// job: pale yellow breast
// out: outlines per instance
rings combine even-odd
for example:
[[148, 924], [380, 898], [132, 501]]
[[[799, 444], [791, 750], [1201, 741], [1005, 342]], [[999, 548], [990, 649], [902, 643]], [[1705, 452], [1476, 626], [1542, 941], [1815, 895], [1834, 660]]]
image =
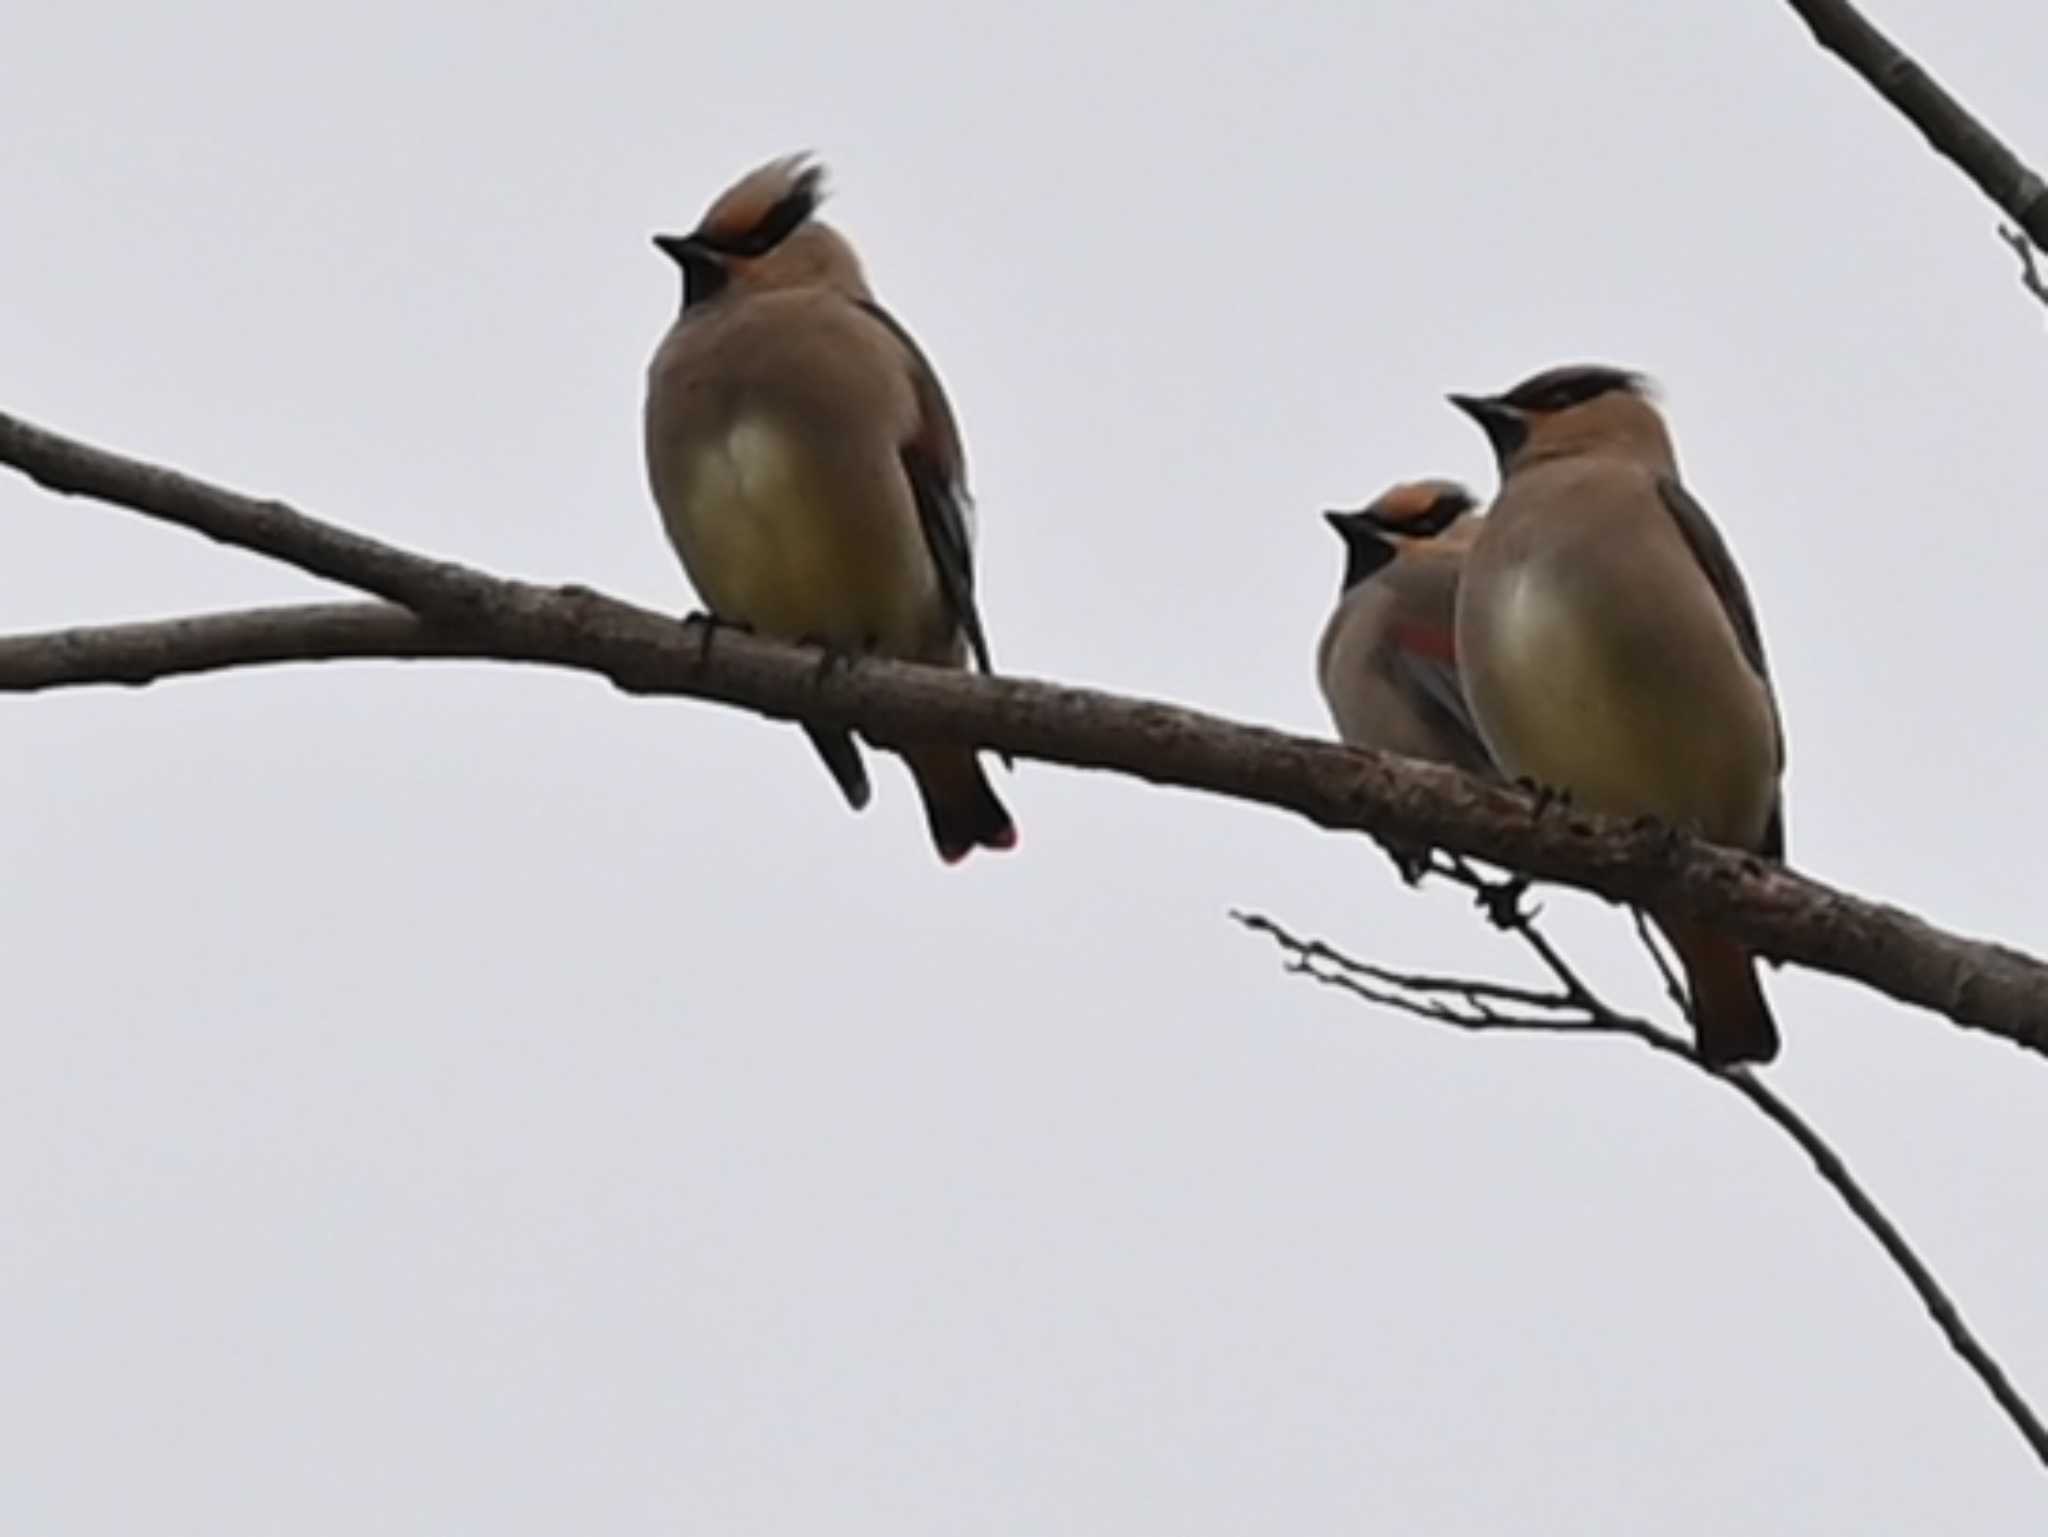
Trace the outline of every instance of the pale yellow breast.
[[[1554, 586], [1520, 570], [1495, 582], [1488, 622], [1482, 630], [1484, 653], [1474, 705], [1494, 751], [1512, 775], [1573, 790], [1574, 796], [1595, 804], [1630, 798], [1607, 784], [1615, 748], [1630, 736], [1625, 690], [1593, 629]], [[1635, 811], [1648, 808], [1611, 806], [1607, 809]]]
[[1461, 628], [1461, 644], [1471, 644], [1465, 684], [1491, 750], [1511, 775], [1564, 789], [1584, 808], [1624, 816], [1650, 814], [1726, 842], [1748, 845], [1760, 836], [1775, 790], [1775, 746], [1767, 696], [1730, 646], [1714, 667], [1702, 668], [1698, 639], [1677, 628], [1667, 632], [1627, 600], [1637, 595], [1602, 594], [1598, 584], [1568, 581], [1537, 563], [1498, 573], [1488, 585], [1485, 621]]
[[933, 584], [906, 485], [898, 491], [881, 476], [862, 477], [821, 461], [814, 448], [768, 415], [747, 415], [685, 445], [664, 474], [670, 489], [661, 499], [664, 524], [697, 590], [714, 613], [774, 636], [821, 640], [855, 651], [873, 644], [897, 653], [911, 649], [909, 638], [928, 626]]

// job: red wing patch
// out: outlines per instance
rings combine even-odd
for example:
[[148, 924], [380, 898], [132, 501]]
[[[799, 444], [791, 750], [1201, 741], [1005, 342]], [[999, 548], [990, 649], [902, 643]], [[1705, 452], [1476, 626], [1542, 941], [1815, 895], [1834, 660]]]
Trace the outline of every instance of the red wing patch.
[[1397, 624], [1392, 628], [1392, 639], [1397, 648], [1409, 654], [1450, 665], [1455, 665], [1455, 635], [1450, 627], [1411, 621]]

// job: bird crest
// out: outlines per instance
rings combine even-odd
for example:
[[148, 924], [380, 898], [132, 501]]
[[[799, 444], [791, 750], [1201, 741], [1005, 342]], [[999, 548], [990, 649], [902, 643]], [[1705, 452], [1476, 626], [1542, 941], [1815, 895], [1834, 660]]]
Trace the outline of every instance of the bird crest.
[[770, 251], [812, 218], [825, 196], [825, 171], [806, 152], [774, 160], [748, 173], [715, 200], [699, 224], [694, 238], [706, 249], [728, 256], [757, 257]]

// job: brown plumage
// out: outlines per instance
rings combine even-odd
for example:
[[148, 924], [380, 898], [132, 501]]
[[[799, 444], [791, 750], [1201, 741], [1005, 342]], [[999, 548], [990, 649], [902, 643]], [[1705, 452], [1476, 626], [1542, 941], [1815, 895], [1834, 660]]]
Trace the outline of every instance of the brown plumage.
[[[975, 597], [971, 512], [961, 437], [937, 374], [907, 332], [875, 302], [850, 244], [815, 215], [822, 193], [822, 169], [794, 156], [756, 169], [719, 197], [691, 235], [655, 238], [684, 272], [684, 307], [650, 364], [645, 423], [650, 482], [667, 532], [701, 597], [715, 618], [851, 656], [870, 653], [941, 666], [990, 665]], [[920, 789], [935, 845], [949, 863], [975, 847], [1010, 848], [1016, 831], [971, 750], [912, 743], [901, 752]], [[852, 806], [863, 807], [871, 792], [857, 745], [844, 729], [805, 727]]]
[[[1618, 816], [1650, 815], [1719, 843], [1781, 859], [1783, 740], [1759, 630], [1746, 588], [1716, 528], [1682, 484], [1668, 433], [1639, 376], [1608, 368], [1575, 365], [1538, 374], [1500, 397], [1451, 397], [1485, 429], [1500, 462], [1503, 486], [1466, 562], [1457, 608], [1458, 655], [1474, 720], [1504, 773], [1568, 792], [1575, 805]], [[1772, 1060], [1780, 1040], [1747, 950], [1681, 913], [1652, 912], [1686, 968], [1702, 1056], [1715, 1065]]]
[[1339, 599], [1322, 633], [1317, 652], [1317, 679], [1341, 741], [1445, 764], [1495, 778], [1493, 765], [1464, 700], [1455, 662], [1455, 601], [1461, 566], [1482, 521], [1468, 515], [1477, 504], [1465, 487], [1449, 481], [1417, 481], [1394, 486], [1359, 511], [1324, 514], [1345, 544], [1346, 562]]

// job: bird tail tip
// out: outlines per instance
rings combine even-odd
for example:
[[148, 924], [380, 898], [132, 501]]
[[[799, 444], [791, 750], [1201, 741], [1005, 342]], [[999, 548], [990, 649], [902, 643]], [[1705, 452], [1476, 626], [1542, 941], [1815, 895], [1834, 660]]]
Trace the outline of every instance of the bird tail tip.
[[930, 832], [939, 857], [948, 865], [957, 864], [977, 847], [1002, 852], [1017, 847], [1018, 836], [1015, 824], [989, 782], [978, 759], [970, 749], [946, 748], [905, 751], [905, 756], [922, 796]]
[[1684, 965], [1692, 999], [1699, 1053], [1709, 1066], [1723, 1068], [1744, 1064], [1764, 1065], [1776, 1058], [1782, 1041], [1757, 975], [1756, 958], [1742, 946], [1715, 931], [1684, 921], [1660, 921]]

